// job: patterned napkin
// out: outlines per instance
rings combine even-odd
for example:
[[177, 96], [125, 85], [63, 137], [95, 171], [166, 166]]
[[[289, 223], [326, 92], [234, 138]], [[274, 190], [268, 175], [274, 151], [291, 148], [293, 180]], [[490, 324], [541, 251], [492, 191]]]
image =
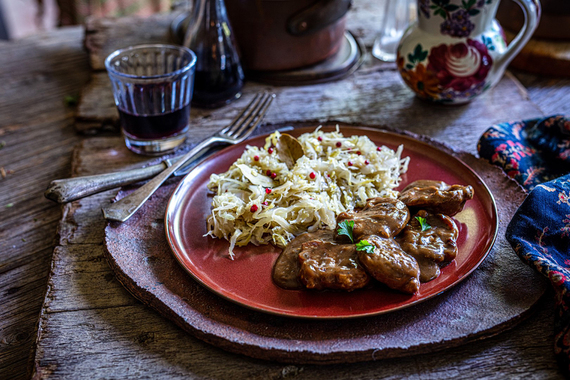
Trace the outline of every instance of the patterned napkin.
[[511, 177], [521, 184], [530, 193], [516, 213], [507, 228], [506, 237], [521, 259], [549, 279], [556, 292], [555, 349], [555, 353], [562, 369], [566, 375], [570, 375], [570, 173], [570, 119], [560, 115], [511, 123], [504, 123], [493, 126], [484, 133], [479, 142], [478, 147], [480, 156], [501, 167]]

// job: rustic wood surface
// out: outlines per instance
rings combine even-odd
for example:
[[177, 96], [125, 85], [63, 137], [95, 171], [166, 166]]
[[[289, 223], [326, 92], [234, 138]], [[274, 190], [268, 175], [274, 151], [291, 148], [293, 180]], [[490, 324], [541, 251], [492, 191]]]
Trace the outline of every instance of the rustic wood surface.
[[44, 298], [54, 244], [57, 242], [56, 230], [61, 216], [61, 207], [44, 199], [42, 195], [44, 188], [52, 178], [70, 176], [70, 155], [76, 143], [80, 140], [73, 128], [74, 108], [65, 105], [64, 97], [77, 96], [89, 77], [87, 58], [81, 47], [82, 29], [78, 27], [47, 33], [37, 37], [27, 38], [16, 42], [0, 42], [0, 265], [0, 357], [0, 378], [24, 378], [29, 367], [29, 358], [36, 338], [35, 333], [40, 309]]
[[[467, 106], [451, 108], [433, 105], [417, 100], [408, 89], [403, 86], [393, 65], [380, 63], [368, 58], [364, 66], [354, 75], [341, 81], [321, 85], [293, 87], [274, 87], [250, 82], [245, 90], [243, 99], [223, 109], [212, 111], [194, 109], [192, 113], [193, 127], [189, 144], [195, 143], [228, 122], [248, 100], [251, 94], [261, 89], [269, 89], [279, 94], [267, 117], [270, 122], [279, 124], [313, 119], [315, 123], [332, 119], [341, 121], [385, 125], [435, 137], [471, 153], [476, 153], [476, 140], [489, 125], [502, 121], [538, 116], [544, 113], [528, 99], [525, 89], [511, 77], [505, 77], [494, 90]], [[62, 227], [63, 250], [56, 249], [52, 279], [46, 305], [42, 311], [41, 330], [36, 359], [37, 377], [52, 377], [79, 376], [85, 369], [85, 357], [72, 364], [62, 359], [68, 355], [61, 352], [68, 329], [76, 329], [76, 319], [90, 320], [98, 326], [109, 324], [84, 305], [70, 307], [69, 301], [91, 291], [82, 287], [92, 285], [95, 280], [78, 274], [92, 272], [86, 267], [73, 271], [77, 286], [71, 287], [72, 280], [67, 279], [69, 271], [69, 258], [77, 244], [82, 244], [84, 237], [95, 236], [94, 229], [101, 227], [102, 221], [98, 209], [103, 202], [108, 202], [113, 192], [106, 197], [100, 196], [76, 202], [69, 206]], [[91, 127], [97, 130], [97, 121], [101, 126], [117, 125], [116, 112], [111, 102], [101, 102], [110, 91], [104, 73], [95, 73], [96, 78], [84, 91], [79, 110], [81, 121], [90, 119]], [[85, 144], [76, 156], [76, 173], [89, 174], [94, 170], [109, 170], [105, 149], [98, 150], [98, 159], [89, 159]], [[122, 303], [115, 304], [113, 289], [106, 285], [105, 297], [96, 302], [94, 308], [116, 308], [114, 315], [120, 325], [120, 314], [132, 312], [121, 308]], [[155, 332], [145, 330], [144, 335], [153, 334], [154, 352], [163, 352], [169, 344], [159, 338]], [[116, 351], [127, 357], [135, 356], [128, 341], [116, 341]], [[440, 365], [423, 364], [428, 378], [444, 370]], [[175, 376], [178, 372], [160, 363], [153, 371]], [[147, 368], [148, 356], [129, 360], [137, 368]], [[183, 366], [187, 357], [194, 357], [195, 349], [190, 346], [176, 363]], [[113, 29], [106, 28], [99, 41], [115, 41]], [[89, 360], [108, 361], [106, 351], [97, 358], [97, 352], [89, 351]], [[374, 369], [361, 376], [383, 376], [395, 369], [383, 372]], [[65, 325], [63, 316], [68, 312], [74, 312], [73, 323]], [[105, 376], [119, 369], [111, 364], [99, 374]], [[118, 141], [108, 152], [127, 152]], [[73, 236], [79, 232], [79, 240], [65, 238], [64, 231], [72, 231]], [[86, 347], [94, 347], [98, 344], [90, 338], [83, 341]], [[98, 330], [99, 340], [112, 332]], [[136, 376], [132, 371], [121, 371], [122, 376]], [[230, 361], [227, 371], [241, 364]], [[123, 328], [130, 331], [126, 334], [136, 334], [127, 323]], [[267, 364], [260, 364], [257, 370], [267, 371]], [[183, 372], [184, 376], [200, 376], [195, 372]], [[94, 336], [93, 329], [86, 327], [88, 337]], [[362, 27], [359, 34], [364, 38], [368, 35]], [[557, 375], [557, 368], [553, 365], [550, 374]], [[224, 355], [215, 349], [210, 355]], [[125, 359], [116, 358], [109, 361], [117, 363]], [[107, 272], [107, 280], [114, 278]], [[93, 111], [90, 116], [84, 110]], [[221, 376], [230, 376], [229, 372]]]
[[[504, 236], [506, 224], [501, 224], [495, 245], [484, 262], [475, 273], [453, 290], [410, 308], [375, 317], [329, 321], [320, 321], [284, 318], [253, 311], [227, 301], [205, 289], [188, 275], [175, 259], [166, 240], [162, 218], [165, 213], [168, 200], [179, 181], [163, 187], [126, 223], [109, 223], [105, 230], [106, 257], [117, 279], [135, 297], [198, 338], [229, 351], [267, 360], [301, 364], [348, 363], [424, 354], [456, 346], [496, 334], [510, 328], [527, 316], [546, 290], [546, 285], [542, 278], [515, 256]], [[508, 179], [500, 169], [483, 159], [479, 159], [468, 153], [456, 152], [429, 139], [414, 136], [464, 161], [483, 178], [495, 197], [499, 219], [509, 220], [526, 195], [520, 186]], [[94, 158], [101, 160], [100, 150], [84, 145], [81, 154], [85, 163], [92, 162]], [[341, 131], [350, 136], [350, 125], [340, 124]], [[295, 128], [306, 126], [296, 124]]]
[[[71, 150], [74, 144], [86, 138], [76, 136], [72, 127], [73, 109], [64, 105], [63, 97], [77, 95], [89, 76], [89, 57], [82, 49], [83, 33], [82, 28], [66, 28], [13, 42], [0, 42], [0, 169], [0, 239], [2, 250], [0, 259], [0, 378], [29, 378], [36, 326], [45, 294], [52, 253], [54, 258], [54, 270], [65, 275], [57, 280], [70, 289], [72, 296], [56, 300], [66, 308], [53, 309], [53, 326], [62, 323], [61, 336], [52, 336], [51, 344], [66, 355], [65, 360], [93, 377], [109, 367], [109, 363], [121, 363], [124, 372], [116, 371], [112, 377], [121, 377], [125, 371], [133, 377], [152, 377], [156, 372], [145, 372], [148, 368], [128, 364], [132, 358], [142, 359], [151, 367], [156, 364], [171, 366], [170, 377], [219, 378], [372, 378], [438, 378], [467, 377], [472, 374], [489, 378], [559, 378], [552, 350], [553, 296], [548, 294], [536, 314], [516, 328], [492, 338], [448, 351], [401, 360], [398, 370], [384, 369], [387, 362], [320, 367], [310, 366], [292, 366], [261, 362], [218, 350], [189, 336], [139, 303], [117, 284], [111, 274], [100, 250], [103, 225], [98, 213], [75, 216], [83, 226], [79, 229], [69, 220], [61, 226], [77, 232], [64, 231], [64, 236], [79, 244], [69, 247], [62, 244], [53, 252], [53, 244], [57, 241], [56, 228], [61, 213], [60, 207], [43, 199], [41, 194], [50, 180], [70, 175]], [[297, 105], [309, 117], [326, 119], [330, 110], [346, 108], [345, 112], [335, 112], [348, 120], [360, 121], [359, 113], [369, 120], [380, 119], [387, 106], [379, 103], [404, 96], [411, 110], [420, 103], [396, 81], [392, 85], [381, 83], [369, 87], [374, 99], [364, 99], [358, 96], [343, 100], [347, 94], [337, 93], [334, 85], [322, 87], [328, 94], [311, 107], [303, 97]], [[512, 120], [537, 114], [570, 113], [570, 81], [516, 73], [527, 90], [530, 101], [524, 104], [528, 109], [501, 110], [501, 116], [470, 114], [473, 119], [483, 116], [482, 124], [460, 120], [457, 109], [451, 111], [450, 125], [455, 120], [483, 128], [489, 120]], [[357, 2], [354, 9], [364, 11], [349, 21], [349, 28], [360, 36], [370, 49], [375, 33], [366, 32], [378, 27], [375, 9], [383, 6]], [[51, 362], [54, 377], [72, 377], [57, 363]], [[158, 351], [154, 342], [157, 338], [171, 342], [168, 348]], [[371, 71], [390, 70], [390, 65], [377, 64]], [[221, 111], [212, 116], [216, 125], [223, 123]], [[181, 352], [190, 352], [190, 359], [182, 364]], [[487, 93], [488, 102], [505, 100]], [[355, 82], [350, 92], [358, 92], [362, 82]], [[123, 353], [117, 350], [126, 344], [131, 350]], [[446, 123], [439, 139], [446, 140]], [[92, 339], [88, 345], [80, 339], [87, 336]], [[422, 133], [418, 122], [411, 126]], [[224, 366], [225, 360], [232, 360], [232, 366]], [[378, 92], [387, 92], [386, 96], [378, 98]], [[89, 170], [112, 170], [108, 167]], [[91, 359], [89, 353], [100, 354]], [[105, 200], [113, 194], [103, 194]], [[92, 310], [88, 317], [84, 309]], [[236, 112], [232, 106], [227, 112]]]
[[[525, 46], [512, 62], [511, 67], [535, 74], [569, 78], [570, 76], [570, 41], [564, 40], [552, 40], [536, 38], [532, 38]], [[509, 31], [505, 31], [508, 41], [512, 40], [516, 35]]]

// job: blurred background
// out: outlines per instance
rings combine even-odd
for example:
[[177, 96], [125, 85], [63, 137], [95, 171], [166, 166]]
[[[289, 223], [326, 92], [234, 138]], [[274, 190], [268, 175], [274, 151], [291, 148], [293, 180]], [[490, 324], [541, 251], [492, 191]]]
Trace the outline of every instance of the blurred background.
[[99, 16], [114, 16], [137, 15], [146, 16], [151, 14], [170, 10], [174, 6], [183, 2], [179, 0], [48, 0], [0, 0], [0, 39], [15, 39], [64, 25], [71, 25], [82, 24], [85, 18], [90, 15]]

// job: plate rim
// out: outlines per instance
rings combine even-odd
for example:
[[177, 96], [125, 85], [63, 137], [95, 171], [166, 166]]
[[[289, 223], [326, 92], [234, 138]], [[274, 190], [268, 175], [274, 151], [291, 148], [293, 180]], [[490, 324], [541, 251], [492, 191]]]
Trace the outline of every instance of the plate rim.
[[[429, 142], [421, 139], [428, 136], [414, 134], [404, 130], [394, 130], [380, 126], [376, 128], [366, 125], [344, 125], [338, 129], [342, 131], [348, 129], [366, 132], [382, 133], [405, 138], [434, 149], [445, 155], [450, 156], [462, 165], [473, 176], [479, 180], [489, 198], [491, 206], [491, 217], [494, 221], [492, 237], [488, 240], [488, 244], [484, 247], [485, 252], [476, 263], [459, 278], [439, 291], [408, 303], [386, 310], [365, 312], [357, 314], [325, 316], [321, 315], [301, 315], [271, 310], [258, 306], [243, 303], [211, 287], [195, 274], [182, 262], [173, 240], [174, 233], [169, 233], [170, 224], [169, 217], [173, 212], [171, 206], [180, 190], [184, 185], [187, 179], [206, 162], [212, 161], [229, 150], [235, 149], [236, 145], [230, 145], [201, 160], [191, 171], [184, 176], [168, 199], [164, 217], [165, 235], [172, 254], [180, 266], [196, 281], [203, 287], [212, 293], [239, 306], [267, 314], [282, 317], [307, 320], [332, 320], [362, 318], [371, 317], [394, 312], [414, 306], [439, 296], [457, 286], [471, 275], [485, 260], [493, 248], [497, 238], [499, 229], [499, 217], [495, 198], [487, 185], [480, 175], [462, 160], [454, 154], [454, 149], [430, 137]], [[303, 126], [294, 128], [295, 133], [304, 133], [313, 131], [317, 128], [313, 126]], [[239, 144], [245, 146], [251, 139], [265, 138], [274, 132], [268, 132], [250, 138]], [[321, 130], [335, 130], [335, 123], [320, 123]], [[442, 146], [448, 148], [450, 152], [445, 151]]]

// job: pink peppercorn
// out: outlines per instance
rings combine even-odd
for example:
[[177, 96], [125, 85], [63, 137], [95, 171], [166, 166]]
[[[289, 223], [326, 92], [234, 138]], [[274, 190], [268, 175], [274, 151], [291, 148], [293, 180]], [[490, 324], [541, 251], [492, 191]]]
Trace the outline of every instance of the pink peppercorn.
[[268, 148], [268, 153], [271, 154], [273, 153], [273, 148], [269, 147], [271, 148]]
[[261, 158], [257, 155], [255, 156], [254, 157], [254, 161], [259, 161], [260, 159]]
[[382, 148], [381, 147], [377, 147], [377, 151], [381, 151]]
[[265, 190], [266, 194], [269, 194], [273, 191], [269, 188], [266, 188]]
[[265, 201], [261, 203], [263, 204], [262, 205], [266, 206], [269, 204], [267, 203], [269, 202]]
[[323, 140], [321, 136], [318, 136], [317, 140], [318, 138], [318, 141], [322, 141]]
[[348, 166], [352, 166], [353, 165], [351, 161], [349, 161], [348, 164]]
[[365, 160], [365, 165], [368, 165], [369, 163], [369, 161], [367, 160]]
[[357, 155], [361, 155], [361, 152], [359, 151], [356, 152]]
[[271, 173], [270, 177], [273, 179], [275, 179], [277, 175], [276, 173]]
[[335, 146], [340, 148], [342, 145], [342, 143], [341, 142], [337, 142], [336, 144], [337, 145]]
[[272, 174], [273, 173], [269, 170], [267, 170], [266, 173], [267, 176], [271, 176]]
[[309, 176], [311, 179], [315, 179], [316, 178], [316, 174], [313, 172], [311, 172]]
[[250, 211], [253, 213], [257, 211], [258, 210], [258, 206], [254, 204], [254, 205], [251, 206]]

